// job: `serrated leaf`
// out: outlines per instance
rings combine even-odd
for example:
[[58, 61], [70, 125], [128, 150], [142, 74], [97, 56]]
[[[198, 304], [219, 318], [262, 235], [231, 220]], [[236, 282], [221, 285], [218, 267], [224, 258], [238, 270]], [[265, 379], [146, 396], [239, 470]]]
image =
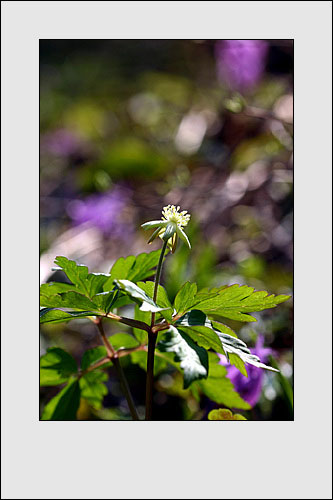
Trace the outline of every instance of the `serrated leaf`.
[[94, 296], [92, 300], [94, 304], [98, 307], [99, 310], [101, 310], [107, 314], [112, 308], [116, 307], [116, 303], [118, 299], [119, 296], [120, 299], [120, 293], [118, 288], [114, 287], [114, 289], [108, 292], [102, 292], [95, 295]]
[[81, 392], [78, 380], [74, 379], [76, 380], [72, 380], [53, 398], [50, 401], [45, 407], [42, 414], [41, 420], [75, 420], [77, 411], [79, 407], [80, 401], [80, 396]]
[[[260, 358], [250, 352], [247, 346], [242, 340], [238, 339], [235, 333], [228, 327], [218, 322], [211, 322], [202, 311], [194, 310], [187, 313], [175, 323], [176, 326], [187, 333], [193, 340], [206, 349], [211, 348], [218, 352], [226, 355], [227, 359], [243, 373], [247, 375], [244, 363], [246, 363], [272, 371], [278, 371], [260, 362]], [[230, 359], [231, 354], [235, 355]], [[231, 331], [234, 335], [229, 335]], [[235, 356], [238, 356], [238, 361]]]
[[81, 370], [85, 370], [95, 363], [101, 359], [106, 357], [107, 355], [106, 348], [103, 346], [97, 346], [97, 347], [90, 349], [87, 350], [83, 355], [81, 362]]
[[75, 285], [59, 282], [49, 282], [51, 283], [46, 283], [41, 285], [40, 288], [40, 294], [46, 297], [49, 297], [55, 294], [64, 293], [70, 291], [75, 291], [76, 289]]
[[79, 382], [81, 391], [81, 397], [88, 401], [90, 405], [99, 410], [102, 406], [102, 402], [104, 398], [108, 391], [106, 386], [103, 382], [108, 380], [107, 374], [100, 370], [95, 370], [85, 374], [81, 377]]
[[158, 312], [163, 310], [163, 308], [158, 307], [156, 303], [138, 286], [134, 283], [128, 280], [117, 280], [116, 278], [115, 282], [117, 285], [134, 299], [139, 301], [141, 304], [140, 309], [143, 311]]
[[184, 372], [184, 389], [188, 388], [191, 383], [196, 380], [207, 377], [208, 373], [208, 356], [206, 350], [194, 343], [189, 336], [182, 332], [179, 332], [174, 326], [170, 326], [169, 329], [164, 332], [164, 339], [158, 343], [158, 349], [163, 352], [173, 352], [175, 355], [175, 361], [180, 361], [180, 366]]
[[97, 310], [99, 309], [98, 305], [93, 302], [88, 298], [80, 293], [73, 291], [69, 291], [64, 293], [58, 294], [53, 294], [45, 297], [41, 290], [40, 300], [40, 304], [42, 307], [61, 308], [68, 308], [82, 310]]
[[252, 408], [247, 402], [242, 399], [240, 395], [236, 392], [232, 383], [226, 376], [227, 372], [226, 368], [223, 366], [218, 364], [218, 356], [212, 353], [209, 353], [209, 376], [207, 379], [198, 381], [197, 383], [204, 394], [210, 399], [218, 404], [222, 404], [230, 408], [248, 409]]
[[155, 272], [155, 268], [158, 263], [160, 255], [160, 250], [159, 250], [148, 253], [142, 253], [135, 257], [132, 255], [125, 258], [122, 257], [116, 261], [111, 269], [109, 278], [104, 285], [104, 291], [107, 291], [113, 288], [113, 283], [115, 279], [127, 279], [133, 282], [141, 281], [152, 276]]
[[92, 317], [98, 315], [98, 313], [91, 311], [63, 311], [59, 309], [49, 308], [44, 308], [40, 310], [40, 324], [49, 323], [55, 324], [57, 323], [66, 322], [75, 319], [83, 318], [88, 317]]
[[208, 420], [216, 421], [218, 420], [222, 421], [223, 420], [247, 420], [243, 415], [239, 414], [233, 414], [230, 410], [226, 409], [218, 408], [220, 409], [215, 409], [209, 412], [208, 416]]
[[255, 292], [253, 288], [246, 286], [241, 286], [236, 284], [218, 289], [211, 289], [211, 297], [207, 291], [197, 294], [193, 307], [197, 308], [209, 315], [222, 316], [234, 320], [245, 322], [250, 322], [257, 320], [246, 313], [265, 310], [263, 309], [272, 308], [290, 298], [290, 296], [284, 295], [268, 295], [268, 292], [262, 291]]
[[194, 302], [194, 298], [197, 292], [197, 285], [194, 283], [186, 282], [178, 292], [175, 298], [174, 304], [174, 308], [175, 308], [178, 314], [184, 314], [191, 309]]
[[[168, 321], [172, 320], [173, 309], [167, 294], [166, 290], [160, 285], [158, 285], [157, 297], [156, 302], [157, 305], [162, 308], [161, 313]], [[155, 284], [151, 281], [143, 282], [140, 281], [136, 284], [151, 298], [153, 298], [154, 288]]]
[[89, 273], [87, 266], [82, 265], [78, 264], [74, 261], [62, 256], [57, 256], [55, 262], [65, 273], [71, 282], [75, 285], [76, 291], [87, 296], [87, 297], [91, 298], [98, 293], [102, 292], [104, 284], [107, 282], [110, 276], [108, 274], [100, 273]]
[[77, 373], [77, 363], [71, 355], [59, 347], [48, 348], [46, 353], [40, 359], [40, 386], [48, 386], [59, 385], [67, 381], [71, 375]]

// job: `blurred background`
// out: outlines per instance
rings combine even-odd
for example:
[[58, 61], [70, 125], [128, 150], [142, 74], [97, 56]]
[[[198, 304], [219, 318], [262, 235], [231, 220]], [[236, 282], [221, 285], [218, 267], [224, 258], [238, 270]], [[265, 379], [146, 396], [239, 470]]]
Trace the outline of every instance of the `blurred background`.
[[[199, 288], [238, 283], [275, 293], [293, 294], [293, 40], [40, 40], [40, 283], [63, 280], [62, 274], [52, 272], [54, 257], [63, 255], [88, 266], [91, 272], [108, 272], [117, 258], [160, 248], [159, 240], [147, 247], [148, 233], [141, 231], [140, 223], [160, 218], [163, 205], [174, 204], [192, 213], [187, 232], [193, 247], [191, 253], [181, 244], [173, 256], [166, 259], [162, 280], [171, 300], [185, 280], [195, 281]], [[281, 371], [280, 375], [254, 370], [248, 380], [228, 367], [229, 375], [239, 393], [253, 405], [253, 409], [242, 413], [250, 420], [292, 420], [293, 342], [292, 299], [275, 308], [255, 314], [258, 323], [227, 322], [256, 354], [269, 364], [275, 360]], [[207, 419], [208, 411], [219, 406], [205, 398], [197, 402], [189, 390], [183, 391], [179, 375], [171, 370], [156, 377], [154, 418], [160, 420]], [[61, 325], [43, 325], [41, 332], [41, 355], [50, 345], [66, 348], [79, 362], [85, 349], [101, 344], [90, 321], [80, 320]], [[78, 414], [79, 419], [129, 419], [128, 410], [113, 369], [102, 408], [92, 408], [82, 401]], [[121, 359], [140, 412], [144, 412], [145, 372], [140, 366]], [[41, 387], [41, 408], [60, 389]], [[106, 326], [108, 334], [127, 330], [109, 321]]]

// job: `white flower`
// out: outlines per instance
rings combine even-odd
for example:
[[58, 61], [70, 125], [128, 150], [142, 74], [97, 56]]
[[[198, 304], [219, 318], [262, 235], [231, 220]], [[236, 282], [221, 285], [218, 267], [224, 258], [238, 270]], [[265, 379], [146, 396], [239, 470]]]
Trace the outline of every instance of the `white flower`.
[[161, 220], [156, 220], [145, 223], [141, 226], [144, 230], [156, 228], [150, 239], [148, 241], [149, 244], [158, 236], [168, 243], [168, 245], [173, 254], [177, 245], [178, 236], [185, 241], [189, 248], [191, 248], [189, 240], [183, 229], [188, 223], [190, 219], [190, 215], [185, 211], [179, 212], [180, 208], [179, 206], [175, 207], [174, 205], [170, 205], [163, 207]]

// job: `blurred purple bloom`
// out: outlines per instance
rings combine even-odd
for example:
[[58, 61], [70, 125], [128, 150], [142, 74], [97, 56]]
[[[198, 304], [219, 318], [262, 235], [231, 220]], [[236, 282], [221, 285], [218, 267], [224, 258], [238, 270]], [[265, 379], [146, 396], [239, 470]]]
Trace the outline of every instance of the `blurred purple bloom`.
[[234, 90], [243, 91], [249, 90], [258, 83], [264, 71], [268, 49], [268, 43], [262, 40], [221, 40], [216, 43], [215, 48], [215, 52], [217, 67], [217, 72], [219, 80], [229, 86]]
[[[246, 377], [240, 373], [238, 369], [234, 366], [229, 364], [224, 355], [219, 354], [220, 360], [220, 364], [227, 367], [227, 376], [233, 384], [236, 390], [241, 396], [246, 401], [253, 407], [257, 403], [260, 398], [263, 383], [264, 373], [264, 369], [256, 367], [252, 365], [246, 365], [246, 369], [249, 377]], [[250, 349], [251, 353], [257, 355], [263, 363], [267, 362], [269, 355], [273, 353], [272, 349], [263, 347], [264, 341], [263, 335], [260, 335], [257, 340], [255, 348]]]
[[80, 152], [83, 145], [82, 141], [78, 138], [76, 134], [66, 129], [59, 129], [54, 131], [50, 132], [43, 137], [43, 145], [46, 150], [51, 153], [58, 156], [64, 157], [71, 156]]
[[105, 235], [111, 235], [118, 238], [127, 239], [128, 235], [132, 232], [133, 226], [126, 213], [126, 208], [130, 200], [130, 189], [118, 186], [112, 190], [104, 193], [100, 193], [89, 196], [83, 200], [74, 200], [70, 202], [67, 208], [68, 213], [76, 226], [88, 222], [93, 226], [97, 227]]

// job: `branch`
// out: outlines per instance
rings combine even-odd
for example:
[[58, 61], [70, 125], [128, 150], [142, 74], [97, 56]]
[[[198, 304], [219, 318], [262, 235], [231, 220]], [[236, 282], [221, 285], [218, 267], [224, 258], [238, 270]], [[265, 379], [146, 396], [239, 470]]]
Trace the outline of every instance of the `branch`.
[[118, 376], [120, 380], [121, 386], [129, 407], [133, 420], [139, 420], [139, 419], [129, 387], [124, 373], [117, 355], [117, 353], [107, 338], [105, 334], [104, 329], [102, 323], [102, 318], [98, 318], [94, 321], [99, 331], [107, 352], [107, 358], [112, 362], [116, 369]]

